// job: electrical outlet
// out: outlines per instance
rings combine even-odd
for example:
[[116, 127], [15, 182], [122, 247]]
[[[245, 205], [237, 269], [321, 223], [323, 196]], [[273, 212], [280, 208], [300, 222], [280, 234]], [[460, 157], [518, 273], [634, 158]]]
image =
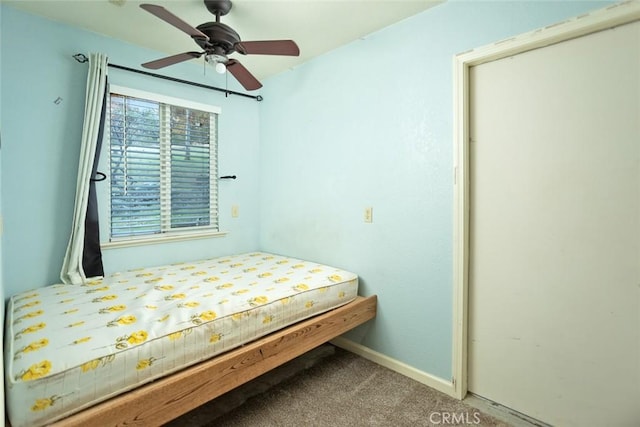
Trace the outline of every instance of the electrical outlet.
[[371, 207], [366, 207], [364, 213], [364, 222], [368, 223], [372, 223], [373, 221], [373, 208]]
[[232, 205], [231, 212], [232, 217], [235, 218], [239, 217], [239, 206], [237, 205]]

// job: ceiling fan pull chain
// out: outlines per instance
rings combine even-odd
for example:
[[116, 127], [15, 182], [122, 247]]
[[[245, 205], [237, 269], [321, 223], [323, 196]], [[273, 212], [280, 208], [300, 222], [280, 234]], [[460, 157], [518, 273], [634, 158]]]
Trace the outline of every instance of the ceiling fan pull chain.
[[229, 96], [228, 85], [228, 72], [229, 71], [225, 72], [225, 97], [227, 97]]

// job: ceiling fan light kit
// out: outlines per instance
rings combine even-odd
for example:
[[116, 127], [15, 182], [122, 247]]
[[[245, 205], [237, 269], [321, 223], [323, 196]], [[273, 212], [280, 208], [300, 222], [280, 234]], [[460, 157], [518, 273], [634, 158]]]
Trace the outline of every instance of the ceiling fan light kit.
[[144, 68], [158, 69], [205, 55], [205, 61], [214, 66], [217, 72], [223, 74], [228, 70], [246, 90], [256, 90], [263, 86], [237, 59], [227, 57], [234, 52], [244, 55], [254, 54], [268, 55], [299, 56], [300, 52], [296, 43], [292, 40], [241, 41], [239, 34], [230, 27], [220, 22], [220, 17], [226, 15], [232, 9], [232, 2], [228, 0], [204, 0], [205, 7], [216, 17], [215, 22], [209, 22], [193, 27], [161, 6], [150, 4], [140, 4], [141, 8], [189, 35], [203, 51], [199, 52], [187, 52], [159, 59], [142, 64]]

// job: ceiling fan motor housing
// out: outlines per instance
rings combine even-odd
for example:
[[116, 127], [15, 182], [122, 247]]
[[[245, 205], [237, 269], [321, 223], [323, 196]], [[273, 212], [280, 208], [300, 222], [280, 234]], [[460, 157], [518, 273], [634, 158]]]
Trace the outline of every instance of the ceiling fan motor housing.
[[209, 22], [195, 27], [209, 38], [209, 40], [198, 39], [194, 37], [194, 39], [201, 48], [207, 52], [214, 50], [216, 48], [222, 49], [226, 55], [227, 55], [235, 51], [234, 45], [240, 41], [240, 36], [230, 27], [219, 22]]

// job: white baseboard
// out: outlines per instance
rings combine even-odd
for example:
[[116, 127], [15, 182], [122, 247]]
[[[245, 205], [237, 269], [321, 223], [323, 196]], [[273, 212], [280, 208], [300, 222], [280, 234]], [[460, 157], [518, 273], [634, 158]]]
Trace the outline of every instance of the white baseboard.
[[330, 341], [334, 345], [349, 351], [378, 364], [410, 378], [457, 399], [453, 383], [419, 370], [404, 363], [357, 343], [342, 337], [337, 337]]

